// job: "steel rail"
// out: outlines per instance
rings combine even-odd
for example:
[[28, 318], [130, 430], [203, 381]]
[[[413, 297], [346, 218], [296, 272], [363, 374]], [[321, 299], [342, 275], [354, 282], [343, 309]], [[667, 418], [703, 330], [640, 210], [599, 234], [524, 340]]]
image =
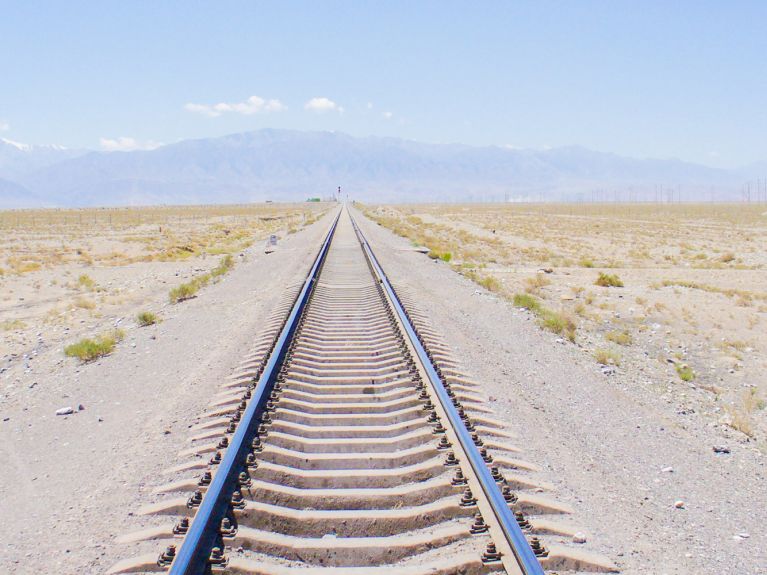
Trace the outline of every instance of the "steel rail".
[[310, 271], [276, 342], [272, 352], [234, 434], [202, 501], [170, 569], [170, 575], [200, 575], [207, 572], [209, 555], [219, 535], [219, 526], [229, 509], [231, 495], [237, 485], [238, 473], [245, 468], [245, 457], [257, 430], [257, 425], [264, 410], [298, 322], [315, 286], [318, 275], [326, 256], [342, 211], [338, 211], [327, 234]]
[[432, 363], [398, 297], [360, 228], [350, 213], [349, 214], [354, 228], [365, 253], [376, 272], [383, 287], [390, 299], [411, 343], [416, 351], [435, 390], [442, 407], [446, 413], [464, 451], [468, 455], [471, 466], [476, 475], [520, 567], [525, 575], [544, 575], [544, 571], [517, 522], [515, 517], [509, 507], [457, 411]]

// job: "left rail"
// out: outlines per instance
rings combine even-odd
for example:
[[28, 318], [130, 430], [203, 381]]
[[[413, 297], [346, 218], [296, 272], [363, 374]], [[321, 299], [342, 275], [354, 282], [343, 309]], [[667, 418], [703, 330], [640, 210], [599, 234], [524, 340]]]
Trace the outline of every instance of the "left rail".
[[257, 431], [257, 425], [272, 391], [281, 365], [302, 313], [311, 296], [337, 226], [341, 211], [339, 210], [334, 219], [301, 290], [298, 295], [275, 343], [237, 428], [201, 503], [170, 569], [170, 575], [195, 575], [205, 573], [208, 568], [210, 555], [219, 533], [217, 527], [228, 513], [231, 497], [237, 486], [239, 472], [246, 470], [246, 457]]

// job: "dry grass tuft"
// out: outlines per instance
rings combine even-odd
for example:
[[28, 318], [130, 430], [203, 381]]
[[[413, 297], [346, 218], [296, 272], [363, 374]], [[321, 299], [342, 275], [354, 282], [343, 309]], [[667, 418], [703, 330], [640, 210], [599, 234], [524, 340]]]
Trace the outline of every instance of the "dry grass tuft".
[[595, 282], [595, 285], [605, 287], [624, 287], [624, 284], [616, 274], [609, 274], [602, 272], [600, 272], [598, 277]]
[[624, 330], [622, 331], [610, 331], [605, 335], [605, 339], [612, 342], [623, 346], [627, 346], [631, 344], [633, 340], [631, 335], [628, 331]]
[[142, 327], [153, 325], [159, 322], [159, 319], [156, 314], [148, 311], [144, 311], [137, 314], [136, 319], [139, 326]]
[[124, 337], [124, 331], [117, 329], [92, 339], [87, 338], [66, 347], [64, 351], [65, 355], [69, 357], [75, 357], [85, 363], [89, 362], [112, 353], [117, 343], [121, 341]]
[[621, 355], [613, 350], [602, 348], [597, 348], [594, 352], [594, 356], [597, 362], [598, 363], [604, 365], [611, 365], [620, 366]]

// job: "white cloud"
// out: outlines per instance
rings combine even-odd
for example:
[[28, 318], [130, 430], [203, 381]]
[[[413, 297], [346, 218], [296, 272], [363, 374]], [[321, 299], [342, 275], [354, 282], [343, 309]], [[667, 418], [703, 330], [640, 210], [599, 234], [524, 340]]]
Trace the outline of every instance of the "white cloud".
[[277, 99], [265, 99], [255, 95], [242, 102], [230, 103], [222, 102], [210, 105], [202, 104], [188, 103], [183, 107], [188, 111], [198, 113], [212, 117], [218, 117], [225, 113], [236, 113], [244, 115], [252, 115], [257, 113], [274, 112], [285, 110], [286, 106]]
[[318, 112], [322, 112], [335, 111], [339, 113], [344, 113], [344, 108], [340, 106], [335, 102], [325, 97], [316, 97], [309, 100], [305, 103], [304, 108], [307, 110]]
[[374, 106], [372, 102], [368, 102], [367, 105], [367, 109], [369, 110], [373, 109]]
[[10, 129], [10, 125], [7, 122], [0, 120], [0, 131], [6, 131]]
[[393, 113], [389, 111], [387, 111], [383, 113], [383, 117], [388, 120], [392, 118], [393, 117]]
[[153, 150], [163, 145], [162, 143], [149, 140], [149, 141], [142, 142], [130, 137], [119, 137], [114, 139], [106, 138], [100, 138], [100, 146], [106, 151], [125, 151], [148, 150]]

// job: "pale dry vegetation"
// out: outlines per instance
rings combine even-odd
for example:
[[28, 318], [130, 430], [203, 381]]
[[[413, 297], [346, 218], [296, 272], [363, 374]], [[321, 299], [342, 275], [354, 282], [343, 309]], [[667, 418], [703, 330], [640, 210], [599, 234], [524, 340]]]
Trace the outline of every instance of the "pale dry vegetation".
[[[725, 402], [740, 394], [742, 385], [752, 385], [764, 395], [767, 387], [767, 206], [751, 204], [572, 204], [500, 204], [456, 205], [363, 206], [364, 213], [375, 221], [430, 252], [431, 258], [450, 253], [446, 261], [453, 269], [536, 316], [541, 327], [572, 340], [603, 364], [618, 365], [626, 372], [649, 365], [658, 376], [685, 385], [714, 390], [712, 414], [723, 414]], [[726, 417], [724, 422], [765, 419], [758, 408], [748, 418]], [[734, 400], [726, 410], [746, 412], [748, 405]]]
[[[320, 203], [302, 203], [93, 209], [0, 211], [0, 312], [3, 343], [9, 354], [20, 356], [29, 351], [42, 329], [46, 338], [57, 332], [60, 341], [70, 340], [73, 332], [135, 314], [134, 310], [152, 302], [159, 304], [172, 300], [180, 301], [194, 295], [202, 286], [218, 281], [235, 266], [244, 250], [253, 245], [264, 245], [270, 235], [284, 236], [314, 222], [332, 206]], [[175, 285], [182, 291], [177, 296], [167, 294]], [[86, 351], [95, 347], [89, 344], [82, 346]]]

